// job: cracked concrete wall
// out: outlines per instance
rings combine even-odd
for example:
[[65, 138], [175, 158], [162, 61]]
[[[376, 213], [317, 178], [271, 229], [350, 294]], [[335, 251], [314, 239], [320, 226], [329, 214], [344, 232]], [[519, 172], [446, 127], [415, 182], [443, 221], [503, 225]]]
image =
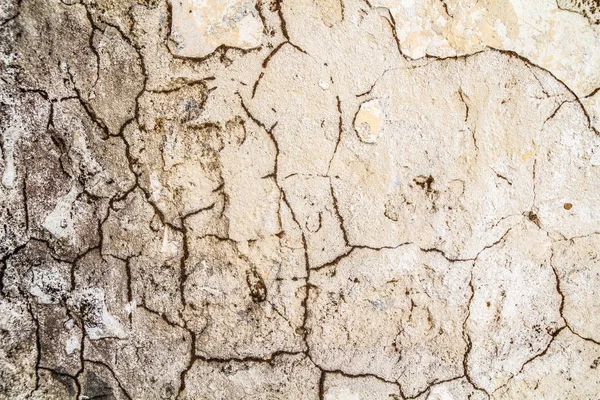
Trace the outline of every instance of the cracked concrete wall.
[[430, 399], [597, 399], [600, 386], [600, 6], [597, 0], [204, 0], [1, 0], [0, 17], [0, 399], [306, 399], [337, 400]]

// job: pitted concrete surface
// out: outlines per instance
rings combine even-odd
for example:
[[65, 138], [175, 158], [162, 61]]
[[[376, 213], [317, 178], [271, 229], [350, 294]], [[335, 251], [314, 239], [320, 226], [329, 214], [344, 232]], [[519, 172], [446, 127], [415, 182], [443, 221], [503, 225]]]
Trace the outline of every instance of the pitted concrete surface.
[[551, 399], [598, 400], [600, 388], [600, 4], [595, 0], [369, 0], [1, 0], [0, 13], [0, 399], [256, 399], [375, 400]]

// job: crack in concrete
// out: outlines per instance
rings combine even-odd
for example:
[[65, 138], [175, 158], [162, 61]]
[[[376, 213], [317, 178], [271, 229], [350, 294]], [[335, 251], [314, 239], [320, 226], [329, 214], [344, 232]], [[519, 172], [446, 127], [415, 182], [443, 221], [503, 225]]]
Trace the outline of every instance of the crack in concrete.
[[[414, 397], [406, 397], [398, 382], [387, 380], [374, 374], [349, 374], [341, 370], [327, 370], [315, 363], [311, 356], [312, 351], [307, 340], [311, 290], [319, 289], [311, 280], [311, 272], [329, 268], [336, 268], [338, 263], [359, 249], [382, 250], [417, 244], [408, 242], [393, 246], [375, 247], [351, 244], [332, 179], [338, 178], [330, 175], [331, 167], [338, 151], [343, 132], [343, 116], [340, 96], [336, 94], [338, 119], [338, 135], [325, 175], [313, 175], [328, 178], [334, 213], [347, 248], [332, 260], [322, 265], [310, 265], [307, 239], [299, 219], [280, 183], [296, 174], [291, 174], [281, 179], [278, 173], [280, 149], [274, 133], [278, 122], [268, 127], [251, 113], [240, 92], [234, 92], [246, 116], [268, 134], [275, 150], [273, 172], [262, 178], [272, 178], [279, 192], [278, 212], [279, 226], [282, 227], [281, 206], [288, 207], [293, 222], [299, 229], [304, 255], [305, 276], [297, 279], [305, 279], [301, 304], [303, 314], [300, 328], [305, 348], [302, 352], [277, 351], [266, 357], [217, 358], [197, 355], [196, 332], [188, 326], [186, 320], [182, 317], [183, 324], [171, 320], [167, 313], [154, 310], [147, 305], [144, 297], [138, 307], [159, 318], [171, 327], [184, 329], [192, 337], [189, 364], [180, 374], [177, 398], [185, 391], [187, 375], [197, 360], [212, 363], [240, 362], [245, 363], [275, 363], [277, 358], [284, 355], [305, 355], [320, 371], [318, 393], [320, 400], [325, 398], [325, 379], [327, 374], [338, 374], [350, 379], [367, 377], [398, 386], [403, 398], [416, 398], [429, 392], [433, 386], [464, 378], [477, 390], [485, 392], [489, 399], [492, 394], [474, 384], [469, 373], [468, 357], [473, 347], [466, 324], [471, 315], [471, 304], [475, 293], [472, 271], [469, 282], [471, 292], [467, 306], [467, 315], [462, 324], [464, 340], [467, 346], [463, 359], [463, 375], [444, 380], [434, 380]], [[142, 89], [136, 94], [134, 115], [122, 125], [117, 133], [110, 132], [106, 124], [84, 97], [73, 73], [67, 67], [67, 73], [76, 95], [52, 100], [42, 89], [18, 89], [23, 92], [36, 93], [49, 102], [50, 112], [46, 129], [60, 155], [59, 161], [62, 172], [70, 178], [80, 180], [68, 167], [63, 158], [67, 153], [67, 145], [54, 132], [54, 104], [65, 100], [76, 99], [92, 122], [103, 134], [104, 141], [112, 136], [121, 137], [128, 168], [135, 181], [125, 190], [109, 198], [106, 213], [98, 222], [99, 242], [69, 259], [50, 254], [55, 259], [70, 264], [70, 287], [75, 290], [75, 267], [81, 259], [93, 251], [99, 251], [103, 258], [104, 225], [117, 210], [115, 204], [128, 198], [137, 190], [142, 192], [145, 202], [150, 205], [163, 226], [182, 234], [182, 254], [179, 264], [179, 296], [184, 310], [187, 305], [185, 285], [189, 277], [185, 269], [190, 257], [187, 219], [217, 207], [217, 202], [179, 216], [180, 222], [170, 223], [158, 204], [153, 200], [150, 191], [140, 183], [141, 173], [138, 169], [138, 161], [132, 156], [131, 147], [123, 132], [131, 125], [141, 126], [140, 98], [145, 93], [166, 94], [199, 84], [209, 91], [207, 82], [214, 81], [219, 84], [220, 78], [211, 76], [166, 89], [147, 89], [149, 77], [141, 47], [127, 36], [119, 26], [102, 21], [105, 25], [115, 28], [123, 40], [135, 50], [143, 75]], [[48, 367], [40, 366], [42, 350], [40, 335], [40, 325], [28, 295], [23, 295], [27, 301], [29, 314], [34, 322], [37, 348], [35, 387], [30, 395], [40, 388], [39, 369], [55, 373], [75, 381], [78, 398], [83, 395], [79, 379], [85, 369], [85, 363], [97, 364], [109, 370], [120, 389], [128, 399], [132, 399], [120, 381], [117, 373], [106, 362], [84, 359], [85, 328], [83, 315], [75, 316], [81, 327], [80, 369], [75, 376], [57, 372]], [[28, 173], [25, 169], [22, 193], [25, 215], [25, 229], [29, 240], [13, 249], [0, 260], [0, 293], [4, 294], [4, 280], [8, 261], [34, 240], [42, 242], [52, 251], [52, 247], [47, 240], [34, 238], [30, 233], [30, 227], [27, 189]], [[279, 16], [282, 35], [285, 40], [277, 45], [262, 61], [262, 71], [251, 86], [251, 100], [255, 95], [271, 60], [286, 44], [305, 54], [309, 54], [300, 47], [290, 42], [287, 25], [282, 8], [282, 0], [276, 0], [274, 12]], [[597, 341], [577, 334], [569, 325], [563, 314], [565, 295], [561, 290], [559, 273], [551, 262], [556, 281], [556, 290], [561, 297], [559, 312], [566, 324], [553, 332], [545, 349], [523, 363], [519, 372], [523, 372], [526, 365], [546, 354], [556, 336], [566, 328], [582, 339], [600, 346]], [[490, 48], [490, 50], [521, 59], [530, 68], [535, 67], [547, 72], [573, 95], [575, 99], [562, 101], [545, 121], [544, 125], [554, 118], [563, 105], [570, 103], [578, 104], [586, 117], [590, 129], [595, 130], [580, 98], [550, 72], [513, 52]], [[260, 303], [265, 302], [294, 329], [292, 322], [267, 297], [267, 287], [254, 269], [251, 275], [245, 276], [252, 295]], [[418, 249], [426, 253], [436, 253], [449, 262], [476, 262], [482, 252], [501, 243], [516, 225], [512, 225], [497, 241], [483, 247], [473, 258], [452, 258], [444, 251], [435, 247]], [[93, 89], [100, 78], [100, 55], [94, 44], [94, 36], [102, 33], [86, 5], [86, 16], [91, 27], [89, 46], [96, 59], [96, 75]], [[187, 61], [201, 63], [212, 57], [225, 57], [225, 53], [230, 50], [246, 54], [266, 49], [241, 50], [222, 46], [208, 56], [201, 58], [180, 57], [170, 53], [173, 58], [183, 58]], [[121, 259], [124, 263], [127, 286], [126, 298], [129, 303], [134, 302], [131, 263], [139, 254]], [[396, 23], [390, 11], [386, 9], [390, 15], [384, 18], [390, 26], [400, 54], [407, 59], [402, 51], [396, 29]], [[470, 108], [465, 95], [460, 87], [458, 93], [465, 106], [464, 122], [468, 123]], [[464, 60], [478, 53], [443, 58], [427, 56], [436, 62], [448, 60]], [[392, 69], [386, 69], [367, 91], [355, 97], [368, 96], [379, 80]], [[533, 168], [533, 211], [536, 198], [536, 159]], [[213, 234], [207, 234], [201, 237], [239, 243], [232, 239]], [[0, 27], [6, 26], [20, 16], [19, 12], [0, 22]], [[541, 229], [539, 218], [531, 211], [526, 216]], [[82, 194], [95, 201], [102, 200], [83, 188]], [[256, 7], [266, 28], [265, 17], [262, 13], [262, 5], [258, 2]], [[550, 97], [538, 77], [534, 75], [546, 97]], [[341, 0], [342, 20], [346, 18], [345, 3]], [[168, 25], [172, 19], [170, 5], [167, 1]], [[494, 171], [497, 177], [512, 185], [508, 178]], [[475, 148], [479, 149], [475, 132], [471, 131]], [[222, 215], [228, 203], [227, 195], [223, 192], [224, 202]], [[446, 2], [441, 0], [445, 11], [451, 17]], [[590, 97], [598, 93], [598, 88], [582, 98]], [[129, 313], [129, 323], [133, 326], [132, 313]]]

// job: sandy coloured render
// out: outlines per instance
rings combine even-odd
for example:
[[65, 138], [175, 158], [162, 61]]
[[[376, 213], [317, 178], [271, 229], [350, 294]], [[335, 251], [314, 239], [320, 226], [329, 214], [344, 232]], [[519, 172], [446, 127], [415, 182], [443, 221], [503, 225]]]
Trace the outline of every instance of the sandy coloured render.
[[600, 10], [597, 0], [201, 0], [0, 0], [0, 399], [300, 399], [331, 400], [596, 399], [600, 390]]

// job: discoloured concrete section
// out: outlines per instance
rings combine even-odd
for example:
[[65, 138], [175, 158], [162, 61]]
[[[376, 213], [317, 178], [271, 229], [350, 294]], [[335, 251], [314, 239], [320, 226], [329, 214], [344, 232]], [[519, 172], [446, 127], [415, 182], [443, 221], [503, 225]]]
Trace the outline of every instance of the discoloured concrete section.
[[544, 0], [533, 5], [526, 1], [248, 0], [84, 0], [6, 0], [0, 6], [0, 399], [316, 399], [320, 400], [489, 399], [590, 399], [600, 391], [599, 254], [600, 192], [598, 9], [594, 1]]

